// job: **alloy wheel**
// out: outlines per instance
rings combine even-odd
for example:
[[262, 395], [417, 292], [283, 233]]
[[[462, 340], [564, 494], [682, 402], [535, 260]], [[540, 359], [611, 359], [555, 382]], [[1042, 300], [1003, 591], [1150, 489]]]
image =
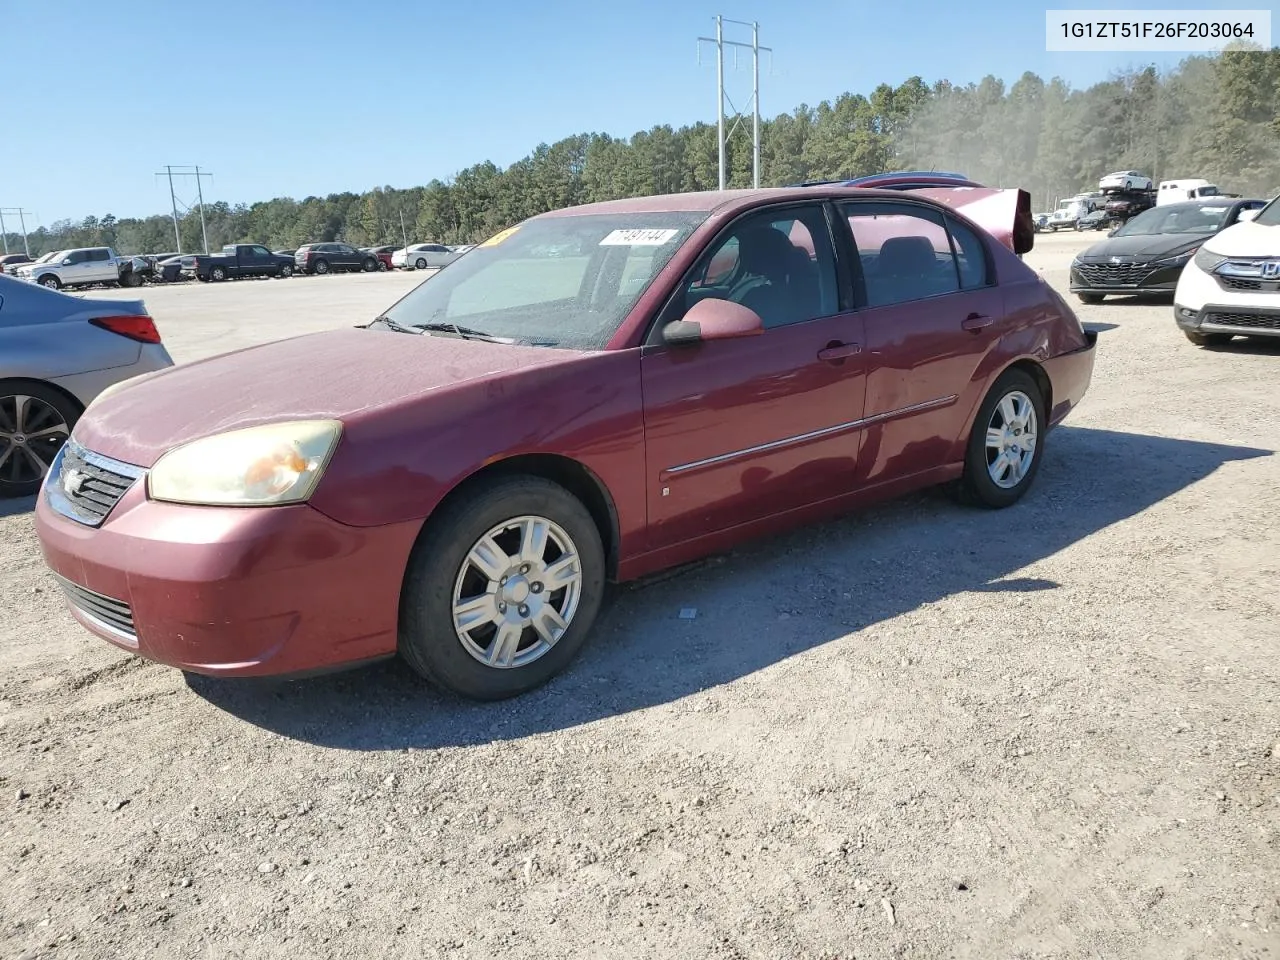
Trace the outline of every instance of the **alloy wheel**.
[[70, 432], [65, 419], [53, 406], [38, 398], [22, 395], [0, 396], [0, 480], [16, 484], [37, 482], [43, 479]]
[[1000, 489], [1012, 489], [1022, 482], [1034, 462], [1038, 437], [1038, 424], [1035, 405], [1024, 392], [1016, 390], [1005, 395], [993, 410], [986, 432], [987, 467], [990, 478]]

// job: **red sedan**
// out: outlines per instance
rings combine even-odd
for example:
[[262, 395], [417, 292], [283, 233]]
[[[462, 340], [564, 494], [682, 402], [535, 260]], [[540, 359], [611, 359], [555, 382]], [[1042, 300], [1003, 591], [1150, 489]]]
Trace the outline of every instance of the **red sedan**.
[[1080, 401], [1091, 380], [1096, 339], [1033, 270], [953, 205], [920, 195], [835, 186], [650, 197], [557, 210], [502, 232], [422, 284], [367, 326], [295, 338], [148, 375], [106, 393], [82, 416], [47, 479], [35, 513], [43, 551], [82, 625], [119, 646], [186, 671], [225, 676], [295, 674], [346, 666], [399, 653], [425, 677], [467, 696], [492, 700], [529, 690], [564, 669], [588, 638], [607, 580], [628, 580], [731, 547], [743, 540], [930, 485], [950, 483], [967, 502], [1004, 508], [1022, 497], [1035, 479], [1049, 433]]

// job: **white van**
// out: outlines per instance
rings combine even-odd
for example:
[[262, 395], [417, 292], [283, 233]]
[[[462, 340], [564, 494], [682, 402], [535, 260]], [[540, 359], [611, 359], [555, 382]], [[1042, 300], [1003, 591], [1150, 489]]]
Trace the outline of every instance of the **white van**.
[[1217, 186], [1204, 179], [1184, 179], [1186, 180], [1163, 181], [1158, 185], [1156, 206], [1208, 197], [1218, 196], [1221, 192]]

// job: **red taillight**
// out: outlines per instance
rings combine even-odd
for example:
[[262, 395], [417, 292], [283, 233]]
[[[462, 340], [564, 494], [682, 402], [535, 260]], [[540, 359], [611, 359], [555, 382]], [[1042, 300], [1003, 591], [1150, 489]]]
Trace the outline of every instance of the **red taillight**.
[[161, 337], [152, 319], [148, 316], [112, 316], [106, 317], [91, 318], [89, 322], [93, 325], [133, 340], [144, 343], [161, 343]]

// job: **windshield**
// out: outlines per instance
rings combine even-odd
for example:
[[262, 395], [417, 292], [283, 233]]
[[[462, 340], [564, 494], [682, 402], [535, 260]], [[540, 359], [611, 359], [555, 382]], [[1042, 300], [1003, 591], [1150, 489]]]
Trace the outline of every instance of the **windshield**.
[[1115, 236], [1128, 236], [1174, 234], [1208, 234], [1217, 232], [1223, 225], [1230, 208], [1227, 204], [1174, 204], [1147, 210], [1130, 220], [1116, 232]]
[[1280, 206], [1278, 203], [1280, 195], [1268, 203], [1258, 214], [1252, 222], [1268, 226], [1280, 225]]
[[496, 235], [421, 284], [384, 314], [395, 323], [409, 327], [450, 323], [494, 337], [573, 349], [602, 349], [654, 277], [708, 214], [704, 212], [586, 214], [531, 220]]
[[33, 261], [36, 263], [45, 263], [62, 257], [65, 251], [52, 251]]

